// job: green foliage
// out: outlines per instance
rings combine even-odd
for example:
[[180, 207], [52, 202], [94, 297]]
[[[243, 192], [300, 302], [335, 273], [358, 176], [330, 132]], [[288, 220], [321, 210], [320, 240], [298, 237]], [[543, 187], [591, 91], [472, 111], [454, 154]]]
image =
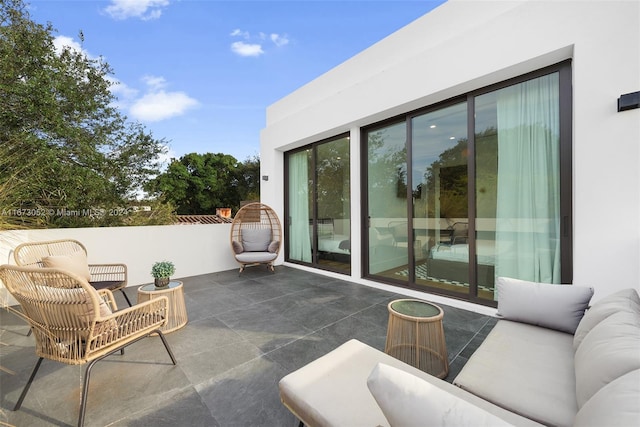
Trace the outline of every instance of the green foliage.
[[155, 278], [170, 278], [175, 272], [175, 267], [173, 263], [169, 261], [160, 261], [162, 262], [157, 262], [153, 264], [151, 271], [151, 275]]
[[[54, 48], [54, 30], [50, 23], [45, 26], [32, 21], [22, 0], [0, 0], [0, 146], [4, 147], [0, 161], [0, 208], [7, 212], [36, 212], [30, 226], [66, 227], [122, 225], [126, 215], [109, 215], [124, 208], [150, 176], [157, 174], [159, 167], [158, 157], [166, 148], [163, 140], [156, 140], [140, 124], [128, 122], [114, 106], [115, 99], [110, 91], [112, 70], [102, 58], [89, 58], [82, 52], [66, 47], [59, 51]], [[22, 220], [13, 215], [3, 215], [0, 223], [5, 227]]]
[[206, 154], [191, 153], [172, 161], [165, 172], [161, 174], [146, 187], [148, 192], [162, 197], [175, 206], [178, 214], [215, 214], [216, 208], [229, 207], [235, 211], [239, 209], [240, 201], [259, 197], [259, 161], [256, 157], [240, 164], [232, 155], [205, 153]]

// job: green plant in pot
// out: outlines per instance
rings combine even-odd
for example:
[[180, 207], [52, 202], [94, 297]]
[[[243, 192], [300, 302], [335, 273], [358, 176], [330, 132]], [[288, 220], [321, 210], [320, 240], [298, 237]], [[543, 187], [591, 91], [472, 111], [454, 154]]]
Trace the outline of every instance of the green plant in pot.
[[154, 283], [156, 288], [162, 288], [167, 287], [170, 281], [170, 277], [175, 273], [175, 267], [173, 263], [168, 261], [163, 261], [154, 263], [151, 270], [151, 275], [155, 278]]

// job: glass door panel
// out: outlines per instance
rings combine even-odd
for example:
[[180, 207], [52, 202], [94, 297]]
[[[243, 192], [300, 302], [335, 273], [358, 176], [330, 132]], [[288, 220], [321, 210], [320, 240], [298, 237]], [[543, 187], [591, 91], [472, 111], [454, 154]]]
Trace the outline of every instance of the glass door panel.
[[312, 230], [310, 226], [313, 209], [312, 197], [313, 191], [313, 171], [311, 167], [312, 153], [310, 149], [288, 154], [288, 225], [287, 230], [288, 260], [312, 263]]
[[349, 137], [345, 137], [317, 145], [316, 158], [316, 172], [317, 176], [316, 197], [316, 237], [317, 263], [333, 270], [349, 272], [351, 259], [350, 220], [350, 180]]
[[560, 283], [560, 150], [559, 73], [553, 73], [476, 97], [475, 133], [476, 145], [476, 187], [478, 282], [480, 298], [493, 299], [493, 277], [504, 276], [545, 283]]
[[366, 132], [367, 157], [368, 245], [368, 273], [406, 282], [409, 276], [408, 258], [407, 181], [406, 122], [402, 122]]
[[468, 172], [467, 103], [461, 103], [414, 117], [410, 120], [412, 166], [413, 223], [415, 279], [417, 285], [428, 286], [455, 293], [469, 294], [469, 286], [468, 189]]

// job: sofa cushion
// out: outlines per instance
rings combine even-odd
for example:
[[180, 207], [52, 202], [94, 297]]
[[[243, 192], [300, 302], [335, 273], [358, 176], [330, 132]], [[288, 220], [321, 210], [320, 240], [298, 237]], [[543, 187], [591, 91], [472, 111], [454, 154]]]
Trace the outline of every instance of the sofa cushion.
[[386, 418], [391, 426], [479, 426], [509, 426], [513, 425], [480, 408], [433, 385], [418, 377], [399, 369], [379, 362], [367, 379], [367, 385]]
[[577, 350], [584, 338], [592, 328], [612, 314], [623, 311], [628, 312], [640, 312], [640, 297], [635, 289], [624, 289], [601, 299], [594, 303], [586, 312], [579, 324], [574, 335], [574, 350]]
[[257, 251], [259, 252], [268, 250], [269, 243], [271, 242], [271, 230], [267, 228], [243, 228], [241, 231], [242, 245], [245, 251]]
[[578, 406], [581, 407], [602, 388], [609, 383], [627, 373], [640, 368], [640, 314], [629, 312], [620, 312], [611, 315], [596, 325], [585, 337], [575, 353], [576, 394]]
[[278, 251], [280, 243], [279, 241], [272, 241], [268, 246], [268, 251], [272, 253], [274, 253]]
[[586, 402], [576, 415], [574, 426], [578, 427], [625, 426], [640, 426], [640, 404], [639, 400], [640, 392], [640, 370], [635, 370], [616, 379], [605, 386]]
[[580, 286], [539, 283], [503, 277], [496, 278], [498, 302], [498, 308], [497, 315], [502, 318], [510, 320], [528, 323], [569, 333], [574, 333], [588, 306], [590, 300], [594, 293], [593, 288]]
[[67, 255], [55, 255], [44, 257], [42, 260], [44, 268], [55, 268], [71, 272], [89, 281], [91, 280], [91, 276], [88, 265], [86, 253], [80, 250]]
[[570, 426], [578, 409], [575, 394], [574, 353], [572, 346], [573, 336], [567, 333], [535, 326], [525, 323], [500, 320], [489, 334], [480, 347], [474, 352], [453, 383], [458, 386], [478, 396], [503, 408], [546, 425]]

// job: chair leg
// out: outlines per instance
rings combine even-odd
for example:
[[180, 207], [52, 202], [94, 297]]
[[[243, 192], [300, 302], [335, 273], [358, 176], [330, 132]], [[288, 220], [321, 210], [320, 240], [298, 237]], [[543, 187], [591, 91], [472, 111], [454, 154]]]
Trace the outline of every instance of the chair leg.
[[121, 288], [120, 290], [124, 296], [125, 299], [129, 306], [131, 307], [132, 305], [124, 289], [125, 288]]
[[158, 335], [161, 339], [174, 365], [178, 365], [177, 364], [176, 360], [163, 333], [159, 330], [157, 330]]
[[20, 408], [23, 401], [28, 391], [37, 372], [43, 360], [43, 357], [40, 357], [37, 362], [32, 372], [30, 377], [21, 394], [13, 410], [16, 411]]

